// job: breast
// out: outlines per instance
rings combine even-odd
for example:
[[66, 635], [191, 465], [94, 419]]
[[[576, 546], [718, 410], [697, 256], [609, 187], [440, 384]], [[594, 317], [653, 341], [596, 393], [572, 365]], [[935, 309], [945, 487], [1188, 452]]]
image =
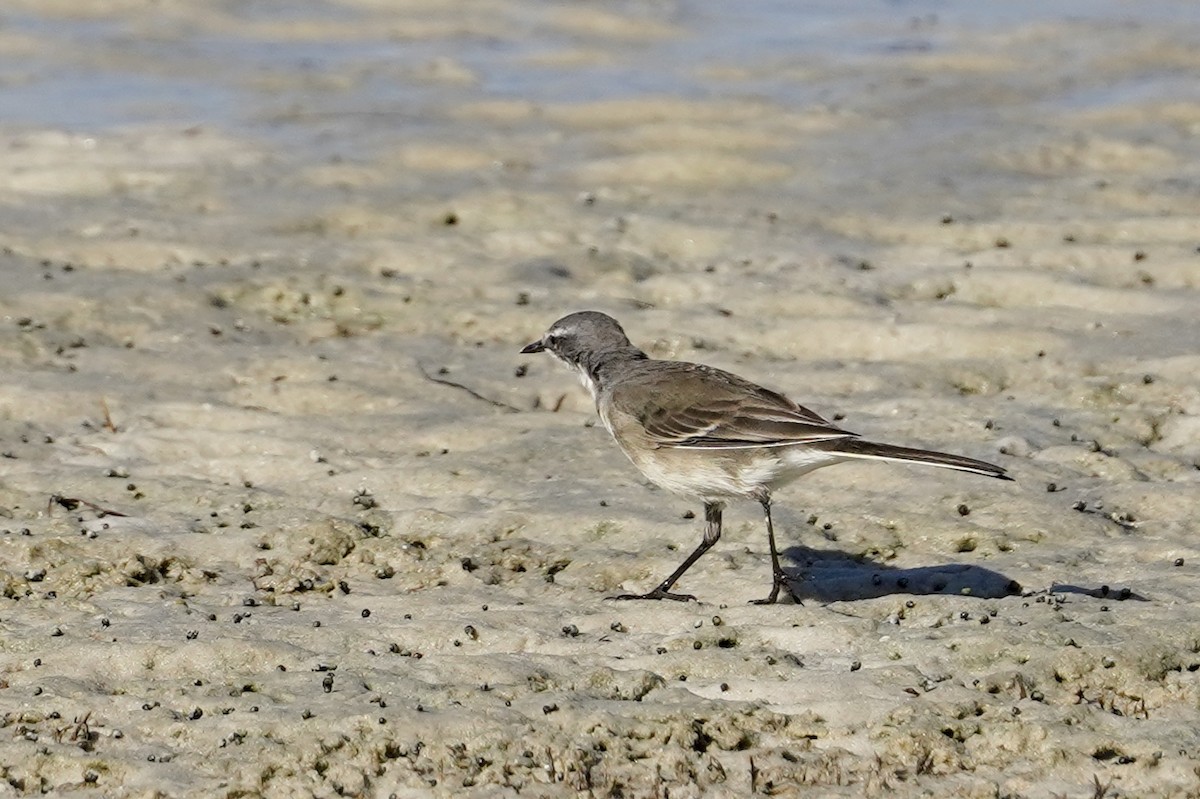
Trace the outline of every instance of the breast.
[[778, 458], [769, 454], [755, 455], [742, 450], [736, 453], [698, 450], [661, 448], [657, 450], [635, 451], [622, 447], [630, 459], [647, 478], [664, 489], [680, 495], [708, 499], [751, 496], [755, 489], [772, 483], [782, 465]]

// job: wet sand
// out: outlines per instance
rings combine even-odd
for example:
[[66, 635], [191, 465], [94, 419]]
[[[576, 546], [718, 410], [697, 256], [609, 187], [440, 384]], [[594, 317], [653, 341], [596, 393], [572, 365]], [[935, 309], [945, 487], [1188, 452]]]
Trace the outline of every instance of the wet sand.
[[[241, 5], [11, 3], [0, 33], [0, 764], [2, 795], [88, 791], [107, 796], [748, 796], [1182, 797], [1200, 795], [1200, 113], [1200, 17], [1188, 3], [1019, 3], [991, 13], [915, 5], [723, 11], [692, 3], [546, 7], [516, 0], [460, 5], [355, 1]], [[952, 451], [1004, 464], [1016, 483], [900, 466], [853, 464], [819, 471], [776, 495], [776, 522], [803, 605], [750, 606], [770, 585], [765, 536], [753, 503], [729, 508], [724, 539], [678, 585], [698, 603], [612, 603], [606, 595], [652, 588], [700, 539], [699, 508], [644, 484], [597, 423], [585, 392], [549, 359], [516, 354], [560, 315], [587, 307], [611, 312], [651, 355], [709, 362], [773, 387], [869, 438]]]

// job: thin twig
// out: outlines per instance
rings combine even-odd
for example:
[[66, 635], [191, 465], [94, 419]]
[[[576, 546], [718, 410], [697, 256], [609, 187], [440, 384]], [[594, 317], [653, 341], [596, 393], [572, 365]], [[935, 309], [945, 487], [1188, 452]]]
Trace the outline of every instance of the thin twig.
[[104, 427], [113, 433], [117, 433], [118, 429], [112, 419], [108, 405], [105, 398], [101, 396], [100, 401], [102, 407], [104, 418]]
[[95, 503], [83, 499], [68, 497], [58, 494], [53, 494], [49, 499], [47, 507], [48, 515], [55, 504], [59, 505], [71, 512], [82, 505], [92, 510], [97, 513], [102, 517], [106, 516], [127, 517], [127, 514], [117, 511], [105, 508]]
[[434, 383], [458, 389], [464, 391], [474, 398], [488, 403], [496, 407], [503, 409], [508, 412], [519, 413], [520, 409], [506, 403], [485, 396], [477, 392], [466, 385], [430, 374], [422, 364], [418, 361], [416, 364], [418, 369], [424, 378]]

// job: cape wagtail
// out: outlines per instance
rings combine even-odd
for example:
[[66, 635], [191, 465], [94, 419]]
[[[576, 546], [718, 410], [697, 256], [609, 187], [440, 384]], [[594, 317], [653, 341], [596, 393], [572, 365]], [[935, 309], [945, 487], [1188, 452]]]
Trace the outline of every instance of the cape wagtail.
[[850, 460], [865, 459], [924, 464], [1009, 480], [1004, 468], [979, 460], [952, 454], [865, 441], [782, 395], [723, 370], [699, 364], [651, 359], [632, 344], [617, 321], [606, 314], [585, 310], [558, 319], [540, 339], [522, 348], [522, 354], [548, 352], [576, 371], [594, 399], [600, 419], [626, 455], [649, 480], [674, 493], [702, 500], [706, 522], [702, 542], [657, 588], [643, 594], [622, 594], [611, 599], [694, 600], [694, 596], [669, 591], [676, 582], [721, 536], [722, 510], [730, 497], [758, 500], [765, 513], [773, 576], [770, 594], [755, 604], [774, 604], [782, 588], [795, 599], [780, 565], [771, 516], [771, 492], [815, 469]]

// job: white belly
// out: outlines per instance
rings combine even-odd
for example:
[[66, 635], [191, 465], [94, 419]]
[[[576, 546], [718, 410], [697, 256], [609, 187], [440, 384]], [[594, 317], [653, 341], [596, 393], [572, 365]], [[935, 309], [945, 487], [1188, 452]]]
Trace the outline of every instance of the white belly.
[[662, 449], [649, 453], [634, 453], [626, 450], [627, 456], [650, 481], [673, 493], [707, 499], [727, 497], [752, 497], [764, 490], [773, 491], [811, 471], [844, 460], [835, 454], [793, 447], [746, 450], [692, 449]]

